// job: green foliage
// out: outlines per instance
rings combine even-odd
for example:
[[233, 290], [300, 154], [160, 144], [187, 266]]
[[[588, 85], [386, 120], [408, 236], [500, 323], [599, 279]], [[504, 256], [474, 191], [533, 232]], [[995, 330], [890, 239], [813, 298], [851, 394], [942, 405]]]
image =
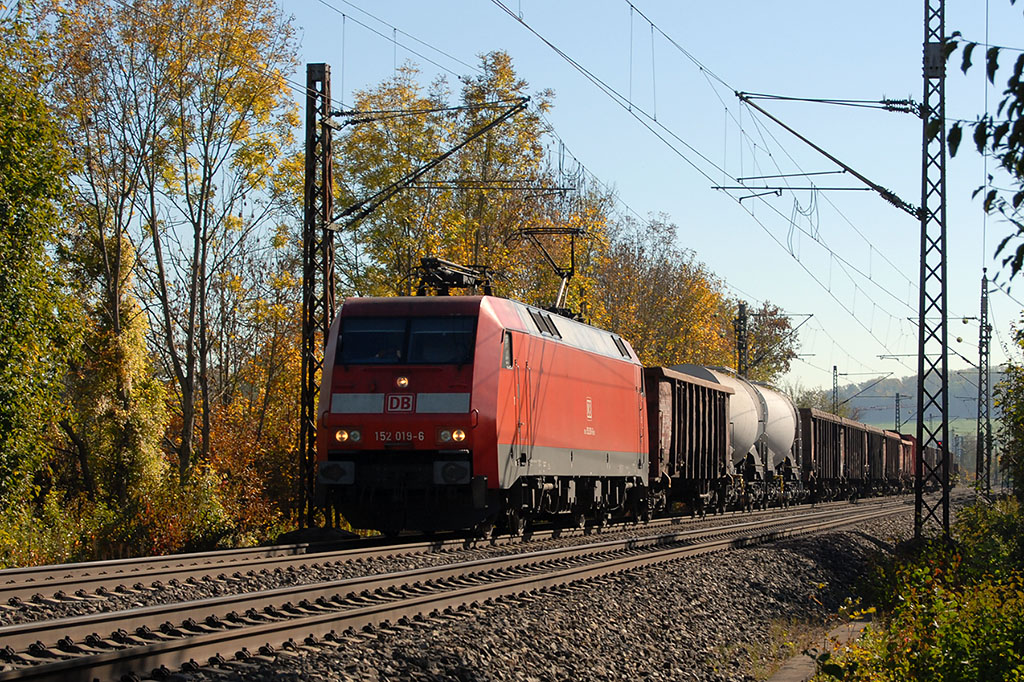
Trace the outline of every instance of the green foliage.
[[0, 568], [4, 568], [88, 560], [95, 557], [95, 546], [93, 540], [98, 530], [98, 523], [95, 507], [82, 498], [69, 499], [59, 491], [52, 490], [40, 499], [20, 500], [6, 507], [0, 514]]
[[1012, 328], [1012, 346], [1014, 353], [1007, 361], [1003, 378], [995, 385], [993, 393], [994, 404], [1001, 414], [996, 440], [1001, 444], [1000, 465], [1007, 474], [1012, 486], [1017, 500], [1024, 504], [1024, 364], [1021, 359], [1021, 353], [1024, 349], [1024, 327], [1019, 323]]
[[75, 333], [75, 303], [62, 294], [60, 273], [53, 260], [54, 239], [60, 233], [62, 208], [67, 192], [65, 180], [69, 166], [59, 130], [39, 90], [38, 73], [40, 44], [28, 36], [21, 15], [0, 19], [0, 215], [0, 411], [0, 500], [9, 505], [12, 494], [19, 497], [45, 445], [48, 432], [59, 414], [60, 368]]
[[[1005, 218], [1015, 231], [1000, 241], [994, 255], [998, 256], [1006, 251], [1001, 265], [1009, 268], [1011, 278], [1019, 272], [1024, 264], [1024, 218], [1019, 211], [1024, 200], [1024, 54], [1019, 54], [1006, 80], [1001, 99], [994, 114], [986, 113], [970, 124], [974, 145], [978, 153], [996, 158], [1002, 170], [1008, 173], [1016, 190], [991, 189], [993, 177], [989, 176], [988, 190], [983, 199], [983, 209], [987, 212], [996, 212]], [[947, 42], [946, 56], [949, 60], [962, 42], [963, 48], [960, 68], [966, 75], [973, 66], [973, 52], [979, 43], [963, 39], [960, 31], [955, 31]], [[985, 55], [985, 76], [993, 85], [1000, 68], [999, 59], [1002, 48], [988, 45]], [[963, 133], [963, 123], [957, 122], [951, 126], [947, 140], [951, 156], [956, 156]], [[1021, 242], [1014, 248], [1007, 248], [1014, 242]], [[975, 196], [986, 188], [982, 187], [975, 191]]]
[[959, 681], [1024, 679], [1024, 566], [1021, 562], [1021, 508], [1013, 499], [990, 506], [981, 503], [960, 513], [954, 528], [955, 543], [935, 539], [910, 546], [900, 555], [876, 567], [868, 596], [875, 601], [883, 617], [865, 630], [864, 636], [838, 656], [818, 656], [819, 679], [860, 680], [932, 680]]

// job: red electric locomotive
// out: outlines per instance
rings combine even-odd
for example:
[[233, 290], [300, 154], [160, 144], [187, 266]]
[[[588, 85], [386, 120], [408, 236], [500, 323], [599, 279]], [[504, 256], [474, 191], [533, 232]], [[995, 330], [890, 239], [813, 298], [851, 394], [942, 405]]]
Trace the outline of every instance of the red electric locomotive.
[[630, 346], [617, 335], [511, 300], [487, 296], [439, 296], [435, 297], [360, 298], [346, 300], [329, 333], [319, 411], [317, 491], [323, 502], [338, 509], [354, 526], [385, 531], [488, 528], [497, 523], [516, 533], [526, 518], [569, 513], [580, 524], [586, 517], [600, 522], [612, 511], [645, 513], [648, 470], [642, 367]]

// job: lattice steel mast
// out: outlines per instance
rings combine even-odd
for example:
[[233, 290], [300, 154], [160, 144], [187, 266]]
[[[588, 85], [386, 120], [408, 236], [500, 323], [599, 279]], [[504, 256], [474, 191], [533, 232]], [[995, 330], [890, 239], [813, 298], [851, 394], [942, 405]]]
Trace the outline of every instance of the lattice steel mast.
[[[944, 535], [949, 536], [948, 374], [946, 282], [947, 278], [945, 176], [946, 153], [945, 116], [944, 0], [925, 0], [923, 72], [924, 94], [921, 110], [923, 124], [922, 199], [920, 208], [921, 240], [917, 407], [917, 432], [918, 453], [915, 469], [915, 536], [920, 537], [926, 524], [939, 524]], [[937, 486], [939, 498], [925, 499], [925, 489]], [[935, 462], [929, 462], [926, 453], [930, 447], [936, 450]], [[940, 417], [935, 425], [929, 425], [926, 420], [928, 414]]]
[[744, 302], [740, 302], [738, 308], [738, 316], [733, 320], [736, 341], [737, 363], [737, 374], [741, 377], [746, 377], [749, 371], [748, 360], [748, 325], [747, 304]]
[[333, 232], [327, 228], [331, 221], [333, 207], [332, 176], [332, 129], [328, 124], [331, 112], [330, 67], [326, 64], [307, 64], [307, 75], [305, 171], [303, 240], [303, 303], [301, 412], [299, 455], [300, 491], [300, 526], [313, 526], [314, 504], [317, 412], [324, 346], [334, 313], [334, 271]]
[[979, 321], [978, 402], [977, 431], [977, 455], [976, 468], [978, 489], [987, 493], [991, 491], [991, 468], [992, 438], [990, 414], [990, 347], [992, 328], [988, 321], [988, 290], [987, 269], [983, 269], [981, 284], [981, 297]]

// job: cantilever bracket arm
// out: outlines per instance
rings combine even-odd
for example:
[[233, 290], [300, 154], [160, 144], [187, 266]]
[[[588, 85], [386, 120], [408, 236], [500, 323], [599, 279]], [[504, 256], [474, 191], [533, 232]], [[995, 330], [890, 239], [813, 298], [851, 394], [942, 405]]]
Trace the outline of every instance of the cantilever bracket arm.
[[892, 191], [872, 181], [835, 157], [811, 141], [755, 103], [749, 93], [735, 92], [740, 101], [749, 105], [833, 162], [848, 172], [877, 193], [886, 201], [910, 214], [916, 219], [920, 220], [920, 209], [902, 199]]
[[[351, 226], [368, 216], [386, 201], [402, 190], [408, 187], [418, 179], [474, 140], [480, 137], [527, 108], [530, 97], [520, 97], [515, 104], [509, 107], [496, 118], [485, 125], [451, 148], [365, 199], [349, 206], [331, 219], [328, 229], [336, 230]], [[341, 220], [344, 225], [338, 225]]]

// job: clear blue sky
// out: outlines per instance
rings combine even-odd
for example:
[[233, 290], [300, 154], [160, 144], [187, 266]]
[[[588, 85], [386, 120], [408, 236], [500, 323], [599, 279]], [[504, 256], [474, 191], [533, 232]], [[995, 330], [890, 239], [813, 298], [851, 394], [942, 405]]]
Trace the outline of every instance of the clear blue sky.
[[[725, 177], [828, 171], [837, 167], [771, 122], [739, 104], [732, 90], [814, 98], [877, 100], [883, 97], [922, 99], [921, 56], [924, 2], [868, 0], [852, 3], [811, 1], [634, 2], [652, 25], [623, 0], [503, 0], [506, 7], [582, 66], [633, 102], [642, 117], [679, 150], [674, 151], [499, 6], [486, 0], [285, 0], [300, 32], [302, 61], [331, 64], [333, 96], [349, 105], [354, 90], [372, 87], [392, 74], [396, 63], [418, 63], [426, 81], [443, 74], [457, 90], [457, 74], [470, 73], [481, 53], [505, 49], [533, 91], [551, 88], [556, 95], [549, 121], [570, 152], [597, 178], [616, 189], [623, 202], [640, 215], [664, 213], [679, 226], [680, 241], [729, 284], [733, 294], [755, 303], [766, 299], [792, 313], [814, 315], [800, 331], [800, 353], [808, 354], [784, 380], [831, 388], [833, 364], [846, 374], [839, 382], [861, 381], [890, 371], [899, 377], [916, 371], [915, 358], [880, 359], [878, 355], [915, 353], [919, 254], [919, 222], [867, 191], [794, 191], [741, 203], [711, 185], [734, 184]], [[921, 200], [921, 123], [916, 117], [867, 109], [778, 101], [758, 103], [861, 173], [915, 205]], [[976, 363], [979, 325], [959, 318], [977, 316], [983, 263], [991, 276], [1000, 269], [990, 255], [1008, 228], [991, 217], [986, 225], [972, 191], [984, 181], [984, 165], [966, 137], [961, 152], [947, 167], [950, 346]], [[960, 30], [969, 39], [985, 42], [987, 22], [990, 44], [1021, 47], [1022, 9], [1006, 0], [947, 0], [946, 31]], [[947, 82], [947, 117], [973, 120], [986, 104], [982, 70], [976, 66], [967, 77], [951, 68]], [[1001, 292], [991, 296], [994, 365], [1006, 358], [1001, 346], [1021, 307]], [[860, 187], [852, 177], [824, 175], [812, 178], [818, 187]], [[988, 87], [988, 101], [994, 110], [1000, 88]], [[950, 353], [951, 372], [968, 364]], [[808, 179], [792, 178], [792, 187], [808, 187]], [[1017, 53], [1007, 53], [1000, 61], [1011, 64]], [[704, 65], [703, 72], [680, 48]], [[973, 61], [984, 62], [980, 48]]]

